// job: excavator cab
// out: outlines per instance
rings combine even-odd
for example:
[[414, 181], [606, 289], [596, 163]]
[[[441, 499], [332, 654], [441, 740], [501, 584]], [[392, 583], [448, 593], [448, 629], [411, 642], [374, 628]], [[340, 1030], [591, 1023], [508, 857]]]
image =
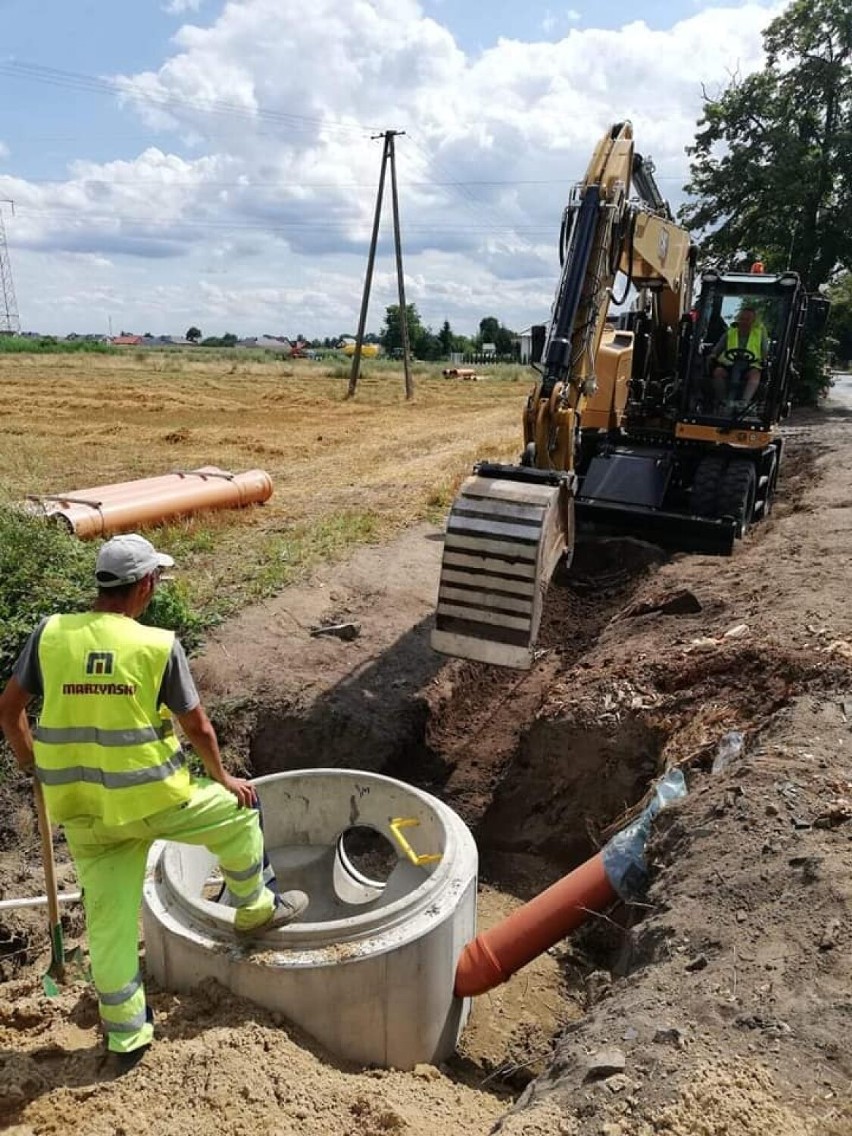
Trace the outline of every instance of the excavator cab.
[[[795, 357], [806, 299], [798, 275], [791, 273], [772, 275], [761, 273], [743, 274], [708, 272], [703, 275], [700, 297], [689, 317], [690, 324], [685, 342], [685, 363], [680, 402], [680, 419], [685, 425], [727, 431], [733, 427], [753, 432], [768, 432], [787, 413], [792, 361]], [[723, 441], [725, 437], [716, 435], [713, 440]]]

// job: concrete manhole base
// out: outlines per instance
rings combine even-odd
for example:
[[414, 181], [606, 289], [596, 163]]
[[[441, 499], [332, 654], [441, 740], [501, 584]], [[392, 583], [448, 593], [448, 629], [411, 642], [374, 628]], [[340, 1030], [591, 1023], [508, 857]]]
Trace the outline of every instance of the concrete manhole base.
[[[462, 949], [476, 934], [477, 849], [469, 830], [455, 813], [436, 798], [392, 778], [353, 770], [320, 769], [270, 775], [255, 782], [263, 811], [267, 849], [281, 890], [295, 887], [307, 891], [312, 901], [301, 922], [267, 934], [248, 949], [234, 938], [232, 909], [205, 897], [205, 885], [217, 864], [207, 849], [167, 843], [155, 852], [144, 889], [143, 916], [148, 970], [163, 988], [182, 993], [212, 978], [235, 993], [285, 1015], [337, 1056], [361, 1064], [404, 1069], [445, 1059], [453, 1052], [468, 1012], [468, 1003], [453, 996], [455, 967]], [[397, 856], [386, 879], [376, 878], [346, 854], [345, 833], [372, 829], [394, 846]]]

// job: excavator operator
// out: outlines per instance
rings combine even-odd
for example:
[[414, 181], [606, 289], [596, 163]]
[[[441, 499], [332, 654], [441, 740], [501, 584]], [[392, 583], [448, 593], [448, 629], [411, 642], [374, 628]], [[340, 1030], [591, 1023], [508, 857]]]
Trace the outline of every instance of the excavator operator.
[[712, 370], [713, 392], [719, 406], [735, 402], [735, 389], [739, 384], [737, 380], [742, 378], [742, 392], [739, 401], [743, 408], [751, 403], [758, 389], [768, 350], [768, 345], [766, 329], [759, 321], [756, 309], [748, 304], [743, 304], [735, 321], [720, 337], [712, 349], [711, 358], [716, 363]]

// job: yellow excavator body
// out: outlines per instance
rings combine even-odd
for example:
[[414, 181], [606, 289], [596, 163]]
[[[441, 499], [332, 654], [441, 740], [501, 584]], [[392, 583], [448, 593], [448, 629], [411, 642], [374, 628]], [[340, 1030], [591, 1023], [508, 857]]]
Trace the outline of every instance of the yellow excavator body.
[[[679, 549], [729, 555], [752, 521], [768, 514], [781, 463], [782, 441], [776, 425], [789, 410], [791, 385], [807, 335], [817, 335], [827, 316], [827, 301], [807, 294], [796, 273], [704, 271], [697, 303], [691, 302], [696, 251], [687, 232], [677, 225], [652, 176], [653, 166], [634, 153], [631, 124], [619, 122], [598, 142], [583, 181], [574, 187], [564, 216], [560, 244], [561, 274], [537, 367], [538, 377], [523, 412], [523, 452], [516, 466], [481, 462], [462, 487], [449, 515], [432, 647], [446, 654], [517, 668], [532, 666], [544, 596], [557, 562], [572, 559], [576, 523], [586, 531], [624, 532]], [[759, 357], [744, 342], [740, 316], [750, 310], [767, 330]], [[615, 280], [625, 281], [620, 296], [614, 297]], [[730, 333], [737, 327], [740, 346], [734, 348]]]
[[652, 278], [661, 290], [681, 295], [689, 239], [684, 232], [629, 202], [634, 153], [632, 126], [627, 122], [614, 125], [597, 144], [584, 178], [574, 191], [563, 225], [562, 254], [563, 268], [541, 372], [523, 414], [524, 453], [519, 467], [481, 467], [463, 485], [448, 518], [432, 647], [446, 654], [527, 669], [533, 660], [544, 594], [557, 563], [573, 555], [577, 444], [579, 429], [607, 432], [619, 429], [626, 407], [633, 355], [633, 335], [606, 324], [616, 272], [630, 269], [635, 279]]

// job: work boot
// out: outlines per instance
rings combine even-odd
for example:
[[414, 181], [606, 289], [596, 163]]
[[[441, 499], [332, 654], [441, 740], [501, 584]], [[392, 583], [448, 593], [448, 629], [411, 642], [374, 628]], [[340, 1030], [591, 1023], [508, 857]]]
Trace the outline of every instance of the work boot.
[[[119, 1077], [135, 1068], [146, 1055], [150, 1048], [151, 1040], [133, 1050], [122, 1053], [107, 1050], [105, 1071], [111, 1072], [114, 1077]], [[150, 1006], [146, 1006], [146, 1021], [153, 1026], [154, 1022], [154, 1012]]]
[[251, 939], [270, 930], [274, 930], [287, 925], [299, 918], [309, 905], [309, 895], [296, 889], [280, 893], [276, 906], [264, 922], [256, 926], [245, 929], [235, 929], [236, 935], [241, 939]]

